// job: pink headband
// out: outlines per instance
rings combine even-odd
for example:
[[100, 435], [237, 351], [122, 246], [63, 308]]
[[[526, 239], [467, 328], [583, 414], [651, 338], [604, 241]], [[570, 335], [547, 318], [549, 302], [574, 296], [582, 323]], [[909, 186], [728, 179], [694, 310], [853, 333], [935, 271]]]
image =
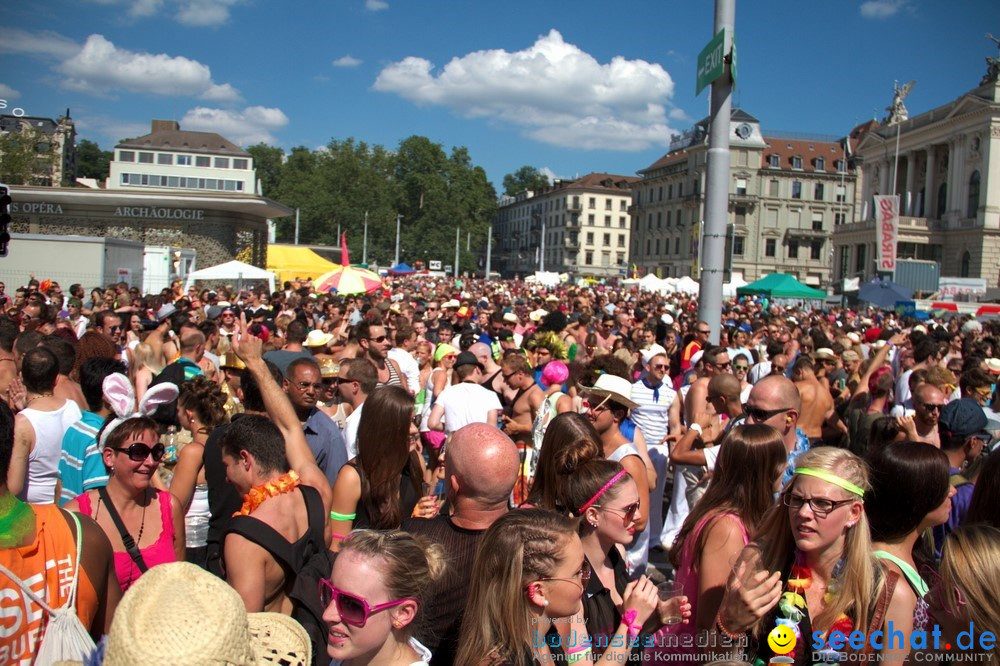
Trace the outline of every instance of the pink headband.
[[604, 494], [620, 479], [627, 474], [627, 471], [623, 469], [615, 475], [599, 490], [595, 494], [595, 495], [578, 510], [577, 515], [581, 514], [594, 505], [600, 497]]

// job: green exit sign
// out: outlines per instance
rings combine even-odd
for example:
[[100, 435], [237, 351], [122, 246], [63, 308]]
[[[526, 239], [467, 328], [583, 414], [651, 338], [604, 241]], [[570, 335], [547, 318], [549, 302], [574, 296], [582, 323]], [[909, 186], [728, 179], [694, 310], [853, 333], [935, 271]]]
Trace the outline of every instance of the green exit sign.
[[724, 74], [725, 68], [725, 58], [726, 30], [720, 30], [704, 48], [698, 56], [697, 66], [696, 95], [718, 78]]

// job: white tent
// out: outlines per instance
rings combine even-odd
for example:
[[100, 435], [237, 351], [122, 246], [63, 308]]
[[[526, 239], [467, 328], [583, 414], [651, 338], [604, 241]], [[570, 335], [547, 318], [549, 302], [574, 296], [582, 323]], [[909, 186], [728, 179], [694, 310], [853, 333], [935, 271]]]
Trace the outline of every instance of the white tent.
[[737, 297], [736, 290], [740, 287], [746, 286], [748, 283], [743, 278], [741, 273], [734, 273], [731, 281], [723, 284], [723, 296], [729, 298]]
[[683, 276], [677, 281], [676, 288], [677, 292], [692, 294], [698, 294], [700, 290], [700, 284], [689, 276]]
[[274, 281], [274, 275], [269, 271], [238, 261], [234, 260], [229, 262], [195, 271], [188, 275], [185, 290], [197, 282], [212, 282], [216, 283], [223, 282], [238, 286], [241, 281], [267, 281], [269, 288], [269, 292], [273, 292], [275, 288]]

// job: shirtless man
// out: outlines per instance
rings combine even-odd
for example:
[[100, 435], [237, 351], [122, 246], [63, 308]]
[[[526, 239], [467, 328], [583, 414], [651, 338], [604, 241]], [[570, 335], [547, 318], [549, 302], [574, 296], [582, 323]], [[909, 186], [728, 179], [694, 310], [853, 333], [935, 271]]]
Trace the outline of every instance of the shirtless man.
[[818, 446], [828, 442], [833, 444], [835, 439], [839, 439], [846, 430], [841, 426], [834, 409], [834, 401], [827, 386], [817, 378], [814, 366], [809, 358], [803, 355], [794, 362], [792, 370], [792, 379], [800, 394], [802, 405], [798, 425], [808, 438], [810, 446]]
[[370, 324], [364, 322], [357, 327], [356, 335], [360, 350], [359, 358], [363, 357], [370, 361], [375, 367], [377, 372], [378, 386], [398, 385], [408, 390], [406, 377], [397, 363], [387, 357], [388, 352], [392, 345], [385, 327], [380, 324]]
[[707, 410], [708, 404], [707, 400], [708, 386], [711, 379], [719, 374], [731, 374], [731, 364], [727, 349], [721, 347], [710, 347], [703, 352], [702, 359], [703, 372], [701, 376], [693, 382], [684, 399], [684, 423], [689, 424], [695, 423], [698, 416]]
[[[328, 516], [332, 495], [328, 480], [316, 464], [292, 405], [268, 369], [261, 356], [262, 342], [246, 333], [245, 319], [241, 324], [241, 333], [234, 337], [233, 348], [257, 382], [268, 416], [245, 415], [232, 423], [220, 441], [227, 480], [244, 496], [253, 488], [280, 479], [291, 469], [298, 474], [302, 485], [270, 497], [250, 510], [249, 516], [272, 528], [291, 544], [306, 536], [310, 527], [303, 490], [307, 486], [317, 491], [322, 504], [324, 540], [329, 546], [330, 540]], [[235, 519], [224, 537], [223, 557], [227, 581], [242, 597], [248, 612], [268, 611], [290, 614], [293, 606], [285, 591], [291, 588], [284, 570], [264, 547], [233, 531]]]
[[6, 320], [0, 323], [0, 394], [6, 401], [8, 397], [8, 389], [18, 376], [18, 364], [15, 358], [14, 349], [14, 343], [20, 331], [18, 327], [13, 321]]
[[530, 443], [532, 439], [531, 435], [535, 417], [545, 397], [544, 393], [534, 380], [534, 375], [524, 356], [517, 354], [511, 354], [502, 361], [502, 378], [509, 388], [516, 391], [508, 412], [502, 417], [505, 431], [515, 442], [522, 441]]
[[922, 383], [913, 390], [913, 401], [914, 413], [912, 417], [904, 417], [899, 419], [911, 440], [926, 442], [940, 449], [940, 439], [938, 425], [940, 414], [946, 402], [944, 393], [932, 384]]
[[505, 408], [509, 406], [517, 392], [509, 386], [503, 379], [504, 369], [494, 361], [490, 346], [485, 343], [478, 342], [469, 347], [468, 351], [474, 354], [479, 362], [483, 365], [483, 371], [484, 379], [481, 385], [497, 394], [501, 404]]

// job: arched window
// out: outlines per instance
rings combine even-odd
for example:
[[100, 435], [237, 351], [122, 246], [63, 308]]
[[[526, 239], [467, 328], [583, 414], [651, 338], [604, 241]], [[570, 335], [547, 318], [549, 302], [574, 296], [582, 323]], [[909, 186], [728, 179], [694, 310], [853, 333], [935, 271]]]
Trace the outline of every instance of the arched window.
[[969, 181], [966, 217], [971, 218], [976, 217], [979, 205], [980, 191], [980, 183], [981, 179], [979, 170], [972, 172]]
[[960, 277], [966, 278], [970, 276], [970, 272], [971, 256], [970, 252], [967, 250], [962, 253], [960, 272]]
[[943, 218], [947, 208], [947, 184], [942, 182], [938, 190], [937, 207], [937, 211], [936, 218]]

